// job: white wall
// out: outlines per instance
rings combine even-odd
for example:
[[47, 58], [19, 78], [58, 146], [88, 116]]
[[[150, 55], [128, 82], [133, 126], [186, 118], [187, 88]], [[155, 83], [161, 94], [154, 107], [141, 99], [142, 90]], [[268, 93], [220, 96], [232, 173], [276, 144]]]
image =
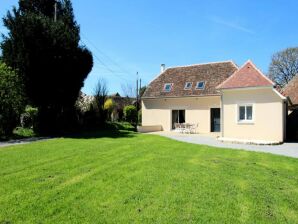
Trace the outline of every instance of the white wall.
[[197, 132], [202, 133], [206, 133], [210, 132], [210, 108], [220, 108], [220, 96], [212, 96], [208, 97], [196, 97], [174, 98], [152, 99], [142, 99], [142, 126], [151, 125], [161, 125], [165, 131], [171, 131], [172, 115], [172, 110], [182, 109], [185, 110], [185, 115], [186, 123], [193, 123], [198, 124]]
[[[229, 90], [223, 91], [223, 128], [222, 137], [229, 138], [236, 138], [250, 140], [256, 140], [277, 141], [282, 142], [284, 139], [284, 127], [285, 111], [284, 102], [279, 95], [270, 88], [266, 88], [262, 89], [247, 89]], [[253, 104], [253, 123], [238, 123], [238, 105], [246, 103]]]

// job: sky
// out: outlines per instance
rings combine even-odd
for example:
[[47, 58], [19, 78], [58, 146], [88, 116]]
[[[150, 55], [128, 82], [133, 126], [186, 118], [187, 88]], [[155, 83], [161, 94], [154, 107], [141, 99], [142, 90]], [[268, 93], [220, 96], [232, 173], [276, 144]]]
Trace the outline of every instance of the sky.
[[[99, 78], [105, 80], [110, 94], [118, 92], [123, 95], [122, 86], [135, 86], [137, 72], [142, 81], [142, 85], [148, 85], [160, 72], [160, 64], [164, 64], [168, 67], [220, 61], [233, 60], [239, 67], [250, 58], [266, 75], [269, 66], [272, 54], [285, 48], [298, 46], [298, 19], [297, 14], [298, 0], [253, 0], [247, 1], [235, 0], [112, 0], [72, 0], [76, 19], [81, 29], [81, 44], [89, 48], [93, 54], [94, 62], [94, 67], [85, 81], [82, 91], [91, 95]], [[0, 15], [2, 18], [13, 5], [17, 5], [17, 0], [0, 0]], [[0, 25], [0, 32], [7, 33], [5, 29], [1, 20]]]

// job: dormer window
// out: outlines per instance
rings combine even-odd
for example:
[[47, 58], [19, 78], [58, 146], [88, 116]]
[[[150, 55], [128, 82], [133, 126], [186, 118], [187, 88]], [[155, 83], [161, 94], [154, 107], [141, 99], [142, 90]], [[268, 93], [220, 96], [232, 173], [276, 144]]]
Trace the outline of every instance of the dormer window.
[[173, 83], [167, 83], [163, 85], [165, 86], [164, 87], [163, 91], [166, 92], [170, 92], [172, 89]]
[[196, 89], [203, 90], [204, 90], [205, 86], [205, 81], [199, 81], [201, 82], [197, 82], [196, 87]]
[[192, 82], [186, 82], [185, 85], [184, 90], [190, 90], [192, 87]]

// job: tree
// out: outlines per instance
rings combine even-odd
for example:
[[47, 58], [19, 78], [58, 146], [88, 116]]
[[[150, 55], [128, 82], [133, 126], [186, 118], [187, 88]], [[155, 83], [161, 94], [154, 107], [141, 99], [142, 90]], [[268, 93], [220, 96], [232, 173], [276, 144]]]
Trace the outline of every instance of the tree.
[[140, 93], [139, 93], [141, 97], [143, 96], [144, 92], [145, 92], [147, 87], [145, 86], [144, 86], [140, 88]]
[[269, 69], [269, 76], [278, 86], [283, 87], [298, 73], [298, 47], [294, 48], [288, 48], [284, 50], [280, 51], [276, 53], [272, 56], [271, 63]]
[[89, 96], [84, 93], [80, 91], [78, 98], [75, 104], [76, 109], [82, 114], [83, 114], [89, 110], [90, 110], [91, 105], [94, 99], [94, 97], [93, 96]]
[[104, 109], [104, 105], [106, 101], [108, 92], [107, 89], [107, 85], [105, 80], [103, 79], [99, 79], [97, 82], [97, 83], [94, 90], [94, 105], [98, 115], [100, 123], [101, 123], [105, 122], [106, 118], [106, 115]]
[[74, 18], [72, 6], [70, 0], [61, 0], [57, 1], [57, 20], [54, 22], [54, 10], [55, 0], [20, 0], [17, 9], [15, 6], [11, 12], [9, 11], [3, 21], [9, 32], [8, 36], [3, 36], [3, 41], [1, 44], [4, 62], [14, 69], [18, 69], [20, 77], [24, 82], [25, 91], [31, 105], [39, 107], [39, 128], [41, 132], [55, 132], [59, 129], [63, 129], [69, 123], [73, 122], [72, 117], [74, 106], [80, 90], [86, 77], [91, 70], [93, 63], [92, 55], [89, 50], [79, 44], [80, 38], [80, 30]]
[[127, 97], [135, 97], [136, 95], [136, 88], [131, 84], [129, 83], [125, 83], [127, 84], [121, 84], [121, 87], [123, 95]]
[[23, 94], [23, 85], [19, 77], [16, 72], [0, 61], [0, 136], [7, 136], [11, 134], [13, 130], [16, 126], [19, 120], [19, 116], [24, 108], [24, 104], [25, 98]]

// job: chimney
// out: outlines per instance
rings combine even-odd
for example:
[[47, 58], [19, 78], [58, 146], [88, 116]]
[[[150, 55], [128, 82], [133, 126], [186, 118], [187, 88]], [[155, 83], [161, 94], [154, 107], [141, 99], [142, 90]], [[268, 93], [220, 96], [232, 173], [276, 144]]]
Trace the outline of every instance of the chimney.
[[165, 64], [161, 64], [160, 70], [161, 68], [161, 72], [162, 74], [165, 70]]

